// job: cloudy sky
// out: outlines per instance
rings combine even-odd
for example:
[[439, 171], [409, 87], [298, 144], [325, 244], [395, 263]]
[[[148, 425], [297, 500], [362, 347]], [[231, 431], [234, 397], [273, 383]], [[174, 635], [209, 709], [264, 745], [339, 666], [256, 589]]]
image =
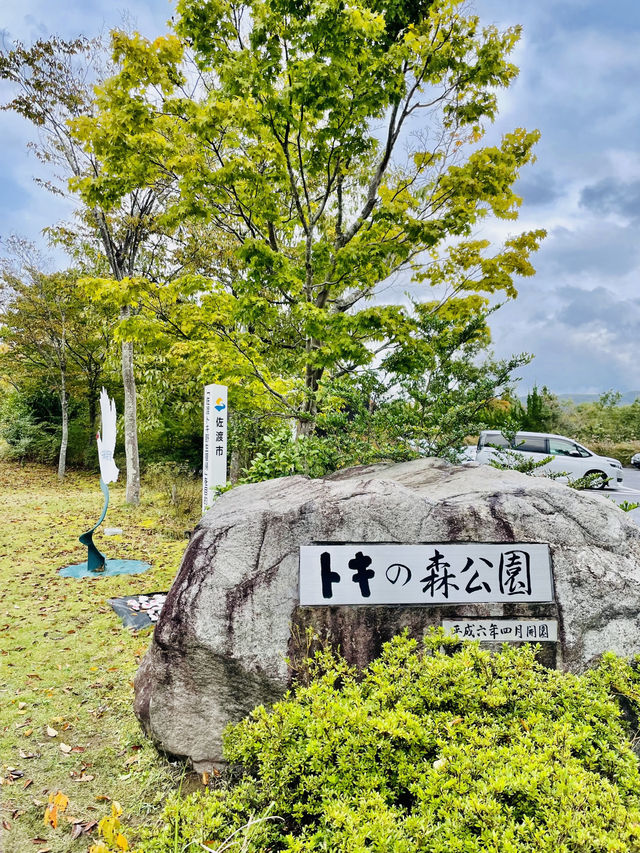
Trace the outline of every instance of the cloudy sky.
[[[536, 382], [560, 393], [597, 393], [613, 387], [621, 391], [640, 390], [640, 242], [638, 238], [640, 220], [640, 0], [494, 0], [475, 0], [474, 7], [483, 20], [501, 27], [521, 23], [525, 32], [514, 59], [522, 71], [516, 84], [501, 97], [501, 115], [489, 134], [494, 137], [517, 126], [540, 129], [542, 137], [537, 149], [537, 162], [523, 173], [517, 189], [524, 200], [519, 221], [502, 228], [487, 226], [485, 234], [492, 238], [528, 228], [546, 227], [548, 236], [536, 258], [537, 276], [521, 281], [519, 298], [496, 313], [493, 325], [495, 351], [500, 357], [525, 350], [537, 357], [522, 373], [522, 390]], [[39, 37], [92, 35], [120, 24], [125, 10], [132, 25], [149, 37], [163, 32], [173, 7], [168, 0], [130, 0], [125, 6], [104, 0], [23, 0], [5, 5], [1, 21], [5, 42], [18, 38], [27, 43]], [[3, 156], [0, 168], [0, 238], [16, 232], [44, 244], [41, 228], [64, 217], [69, 209], [32, 183], [39, 167], [26, 148], [33, 129], [11, 114], [0, 113], [0, 136]]]

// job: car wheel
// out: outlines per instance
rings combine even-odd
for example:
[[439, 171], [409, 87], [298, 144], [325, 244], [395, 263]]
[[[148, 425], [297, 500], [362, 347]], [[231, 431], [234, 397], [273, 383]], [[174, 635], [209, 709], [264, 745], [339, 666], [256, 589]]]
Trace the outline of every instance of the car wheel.
[[598, 475], [599, 479], [594, 481], [590, 488], [597, 489], [604, 489], [607, 485], [608, 481], [608, 477], [603, 471], [599, 470], [589, 470], [585, 476], [588, 477], [594, 475]]

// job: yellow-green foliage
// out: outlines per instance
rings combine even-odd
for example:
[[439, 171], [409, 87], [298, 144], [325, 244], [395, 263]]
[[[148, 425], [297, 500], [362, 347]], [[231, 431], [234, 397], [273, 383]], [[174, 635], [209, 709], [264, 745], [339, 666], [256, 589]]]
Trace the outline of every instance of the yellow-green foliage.
[[207, 842], [214, 850], [234, 833], [238, 850], [358, 853], [530, 853], [626, 853], [640, 849], [640, 776], [618, 706], [609, 694], [621, 691], [633, 700], [638, 696], [630, 666], [612, 657], [599, 670], [581, 677], [545, 669], [536, 662], [532, 647], [508, 648], [495, 656], [472, 645], [441, 650], [442, 637], [426, 641], [424, 649], [404, 636], [387, 643], [380, 658], [360, 677], [342, 661], [324, 653], [314, 663], [314, 678], [268, 711], [258, 707], [248, 720], [227, 729], [226, 756], [244, 772], [235, 786], [175, 800], [167, 806], [163, 830], [141, 846], [146, 853], [191, 849]]

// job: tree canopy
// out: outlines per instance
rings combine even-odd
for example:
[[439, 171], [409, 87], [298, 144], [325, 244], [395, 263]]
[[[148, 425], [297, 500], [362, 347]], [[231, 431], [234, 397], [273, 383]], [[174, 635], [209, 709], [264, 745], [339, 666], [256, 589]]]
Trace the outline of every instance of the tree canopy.
[[484, 27], [455, 0], [419, 4], [329, 0], [252, 0], [246, 3], [181, 0], [174, 33], [149, 41], [136, 34], [113, 33], [113, 57], [118, 72], [97, 89], [95, 112], [75, 119], [72, 132], [102, 164], [100, 175], [82, 175], [73, 181], [88, 205], [115, 206], [128, 194], [160, 184], [172, 187], [161, 222], [178, 246], [199, 221], [208, 270], [203, 277], [192, 266], [176, 284], [186, 294], [176, 332], [193, 341], [191, 317], [237, 354], [234, 369], [252, 377], [268, 393], [274, 413], [298, 419], [300, 433], [313, 430], [323, 383], [411, 351], [419, 319], [400, 290], [410, 287], [420, 310], [463, 324], [486, 309], [490, 299], [515, 297], [515, 276], [533, 274], [530, 256], [544, 234], [540, 230], [513, 235], [495, 249], [474, 228], [488, 217], [515, 220], [520, 200], [512, 188], [521, 168], [532, 160], [537, 133], [516, 128], [496, 145], [481, 146], [486, 124], [496, 116], [498, 90], [511, 84], [518, 70], [508, 59], [520, 31]]
[[[8, 82], [10, 95], [0, 109], [12, 110], [31, 122], [37, 128], [39, 140], [31, 146], [38, 158], [52, 170], [50, 178], [40, 182], [46, 189], [57, 194], [67, 195], [74, 183], [88, 176], [100, 177], [102, 165], [94, 153], [81, 145], [71, 132], [70, 121], [93, 112], [93, 83], [107, 75], [108, 62], [103, 40], [81, 37], [68, 41], [55, 36], [50, 39], [38, 39], [30, 48], [19, 42], [0, 50], [0, 79]], [[64, 246], [79, 265], [90, 265], [94, 274], [103, 267], [116, 280], [136, 274], [148, 275], [153, 272], [164, 238], [157, 230], [157, 219], [167, 187], [154, 185], [132, 190], [108, 207], [97, 202], [78, 205], [74, 223], [52, 224], [46, 229], [50, 239]], [[140, 472], [138, 453], [133, 341], [121, 338], [121, 370], [124, 393], [124, 433], [127, 463], [127, 500], [133, 503], [139, 502]], [[119, 317], [125, 321], [137, 307], [124, 302], [118, 306]]]
[[[20, 394], [43, 401], [48, 394], [58, 396], [61, 424], [58, 470], [60, 479], [64, 478], [68, 443], [69, 403], [74, 407], [82, 400], [86, 401], [88, 412], [88, 433], [92, 435], [96, 426], [98, 397], [111, 341], [111, 324], [107, 316], [87, 300], [78, 282], [80, 276], [77, 270], [48, 273], [29, 245], [19, 241], [13, 241], [14, 260], [4, 259], [0, 264], [0, 378], [4, 379]], [[34, 436], [18, 435], [15, 423], [11, 430], [15, 446], [26, 449]], [[28, 412], [24, 412], [23, 432], [30, 432]]]

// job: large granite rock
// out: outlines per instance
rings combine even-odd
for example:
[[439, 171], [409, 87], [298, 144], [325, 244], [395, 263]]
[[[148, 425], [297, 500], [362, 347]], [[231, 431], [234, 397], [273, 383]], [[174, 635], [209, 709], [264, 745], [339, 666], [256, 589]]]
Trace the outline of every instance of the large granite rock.
[[[544, 645], [549, 664], [575, 671], [583, 670], [607, 649], [622, 655], [640, 654], [640, 530], [606, 497], [576, 492], [559, 483], [484, 466], [461, 467], [430, 459], [401, 464], [351, 469], [318, 481], [298, 476], [239, 487], [222, 496], [200, 522], [193, 535], [136, 678], [135, 711], [149, 735], [165, 752], [191, 758], [196, 769], [207, 769], [221, 761], [221, 732], [228, 721], [240, 719], [257, 704], [274, 702], [290, 683], [292, 671], [306, 652], [305, 635], [308, 625], [339, 647], [348, 659], [361, 666], [376, 656], [383, 642], [406, 627], [416, 636], [449, 617], [553, 617], [559, 620], [559, 643]], [[316, 542], [470, 542], [549, 542], [552, 556], [556, 601], [552, 604], [483, 604], [448, 606], [299, 607], [298, 586], [299, 546]]]

